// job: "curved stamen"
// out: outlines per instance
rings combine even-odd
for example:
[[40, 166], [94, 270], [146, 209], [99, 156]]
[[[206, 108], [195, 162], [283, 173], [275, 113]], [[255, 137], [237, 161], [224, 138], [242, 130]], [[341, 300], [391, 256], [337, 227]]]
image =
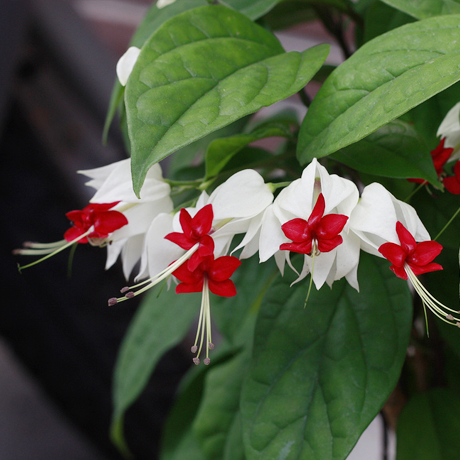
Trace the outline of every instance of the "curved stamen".
[[[160, 282], [167, 278], [179, 267], [190, 258], [197, 251], [199, 247], [199, 243], [197, 243], [189, 250], [182, 256], [171, 264], [168, 267], [152, 277], [142, 282], [132, 286], [123, 288], [120, 292], [124, 293], [126, 292], [125, 296], [118, 298], [110, 298], [107, 305], [112, 306], [118, 303], [127, 300], [136, 296], [144, 292], [158, 284]], [[142, 288], [134, 292], [132, 289], [136, 289], [140, 287]]]
[[[19, 273], [20, 272], [24, 269], [28, 268], [37, 264], [53, 256], [76, 243], [80, 240], [86, 237], [94, 230], [92, 226], [88, 231], [79, 236], [73, 240], [59, 247], [55, 250], [44, 257], [43, 257], [38, 260], [26, 265], [22, 266], [18, 264]], [[41, 253], [42, 252], [38, 252], [37, 255]], [[22, 251], [21, 254], [23, 254]], [[31, 254], [26, 254], [29, 255]]]
[[408, 265], [409, 264], [405, 264], [404, 268], [412, 285], [420, 297], [424, 306], [429, 308], [438, 318], [447, 323], [452, 325], [456, 325], [460, 327], [460, 318], [455, 317], [451, 314], [446, 312], [459, 313], [459, 311], [451, 309], [443, 304], [434, 297], [421, 283]]

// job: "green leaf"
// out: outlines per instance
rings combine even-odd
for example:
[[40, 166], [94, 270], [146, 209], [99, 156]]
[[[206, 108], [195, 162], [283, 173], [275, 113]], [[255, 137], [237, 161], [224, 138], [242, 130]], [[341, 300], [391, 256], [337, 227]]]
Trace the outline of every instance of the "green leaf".
[[445, 389], [436, 389], [425, 393], [417, 395], [411, 399], [401, 413], [398, 422], [396, 435], [397, 439], [397, 460], [458, 460], [460, 447], [460, 439], [458, 435], [460, 428], [460, 398], [454, 393]]
[[331, 157], [359, 171], [380, 176], [396, 178], [421, 178], [440, 186], [429, 150], [425, 143], [412, 126], [399, 120], [395, 120], [379, 129], [364, 139], [340, 150]]
[[192, 429], [192, 424], [198, 410], [202, 397], [204, 386], [204, 381], [207, 369], [204, 366], [192, 368], [185, 378], [186, 384], [182, 389], [181, 393], [176, 400], [165, 423], [162, 436], [160, 458], [162, 460], [182, 460], [185, 458], [188, 460], [205, 460], [204, 456], [197, 439]]
[[460, 5], [457, 1], [449, 0], [382, 0], [391, 6], [412, 16], [417, 19], [423, 19], [443, 15], [447, 15], [460, 13]]
[[207, 460], [222, 460], [225, 452], [234, 455], [238, 452], [241, 456], [235, 457], [228, 457], [229, 460], [244, 460], [244, 450], [240, 448], [243, 444], [242, 439], [241, 424], [238, 431], [239, 415], [239, 403], [242, 384], [249, 365], [249, 347], [244, 351], [240, 353], [232, 359], [220, 365], [213, 367], [207, 374], [203, 399], [193, 425], [193, 429]]
[[344, 460], [363, 431], [377, 414], [396, 384], [403, 364], [411, 328], [412, 306], [411, 297], [406, 283], [397, 279], [389, 269], [387, 261], [362, 253], [358, 274], [361, 292], [357, 292], [343, 279], [335, 283], [332, 290], [326, 286], [319, 291], [312, 291], [307, 306], [303, 309], [308, 282], [289, 287], [295, 276], [289, 275], [275, 280], [263, 301], [255, 331], [253, 358], [250, 371], [244, 383], [241, 404], [247, 460], [281, 459], [286, 460]]
[[460, 16], [455, 15], [432, 18], [406, 25], [385, 34], [367, 43], [350, 58], [335, 70], [320, 89], [308, 111], [301, 127], [297, 155], [303, 165], [315, 157], [319, 158], [334, 152], [363, 138], [454, 83], [460, 79], [460, 51], [457, 43], [460, 43]]
[[[137, 28], [130, 42], [130, 46], [134, 46], [141, 48], [152, 33], [166, 21], [172, 17], [182, 12], [207, 4], [207, 0], [180, 0], [159, 10], [155, 3], [148, 9], [143, 19]], [[103, 132], [103, 141], [106, 142], [109, 129], [118, 108], [123, 108], [123, 103], [124, 87], [119, 83], [118, 78], [116, 78], [112, 92]]]
[[218, 174], [236, 153], [238, 153], [242, 148], [251, 143], [258, 140], [271, 137], [282, 137], [287, 138], [291, 137], [290, 126], [279, 123], [268, 123], [261, 126], [249, 133], [244, 133], [229, 137], [214, 140], [209, 146], [206, 155], [206, 173], [205, 180], [206, 180]]
[[192, 425], [201, 403], [204, 390], [205, 377], [210, 371], [224, 363], [235, 356], [235, 350], [225, 341], [217, 346], [209, 366], [193, 366], [183, 379], [179, 389], [179, 394], [176, 400], [165, 424], [162, 436], [160, 458], [162, 460], [204, 460], [205, 458], [192, 428]]
[[263, 264], [260, 264], [257, 254], [249, 259], [242, 260], [242, 265], [237, 269], [232, 278], [237, 290], [237, 295], [231, 298], [227, 298], [216, 296], [212, 296], [211, 304], [212, 306], [212, 316], [219, 330], [230, 343], [236, 346], [246, 340], [244, 327], [245, 323], [249, 316], [253, 316], [257, 313], [264, 295], [278, 270], [273, 260], [270, 260]]
[[142, 186], [146, 173], [151, 166], [176, 150], [244, 116], [293, 94], [306, 84], [325, 60], [329, 47], [324, 44], [301, 53], [285, 53], [276, 38], [241, 14], [222, 6], [208, 6], [188, 11], [171, 19], [162, 25], [144, 45], [126, 87], [125, 99], [132, 150], [132, 167], [134, 190], [138, 194]]
[[366, 42], [398, 27], [414, 21], [412, 17], [402, 12], [395, 9], [380, 1], [375, 1], [367, 10], [365, 15], [364, 34], [364, 41]]
[[219, 0], [220, 3], [238, 11], [245, 15], [250, 19], [255, 20], [267, 13], [279, 3], [284, 0], [253, 0], [248, 2], [248, 0]]
[[113, 396], [114, 410], [112, 419], [111, 436], [113, 442], [126, 452], [126, 444], [123, 437], [123, 417], [126, 410], [136, 399], [144, 388], [155, 366], [164, 353], [180, 342], [190, 327], [192, 321], [198, 313], [201, 298], [199, 294], [188, 294], [187, 299], [171, 290], [163, 289], [159, 298], [154, 290], [145, 300], [139, 309], [131, 323], [122, 343], [115, 367]]

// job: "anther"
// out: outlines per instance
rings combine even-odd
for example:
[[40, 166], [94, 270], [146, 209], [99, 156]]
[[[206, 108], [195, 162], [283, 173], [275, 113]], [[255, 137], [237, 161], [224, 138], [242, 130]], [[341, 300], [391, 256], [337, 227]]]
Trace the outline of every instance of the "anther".
[[210, 363], [210, 358], [205, 358], [203, 361], [203, 362], [205, 365], [209, 365]]
[[447, 319], [451, 321], [454, 321], [454, 317], [450, 314], [447, 314], [446, 316], [446, 320]]
[[195, 345], [191, 347], [191, 351], [192, 353], [196, 353], [198, 349], [199, 348]]
[[125, 296], [128, 299], [134, 298], [135, 296], [134, 292], [130, 291], [126, 293]]
[[200, 361], [201, 360], [197, 357], [193, 358], [193, 361], [195, 365], [199, 365]]
[[129, 287], [127, 286], [123, 287], [120, 291], [121, 293], [125, 293], [125, 292], [129, 291]]
[[112, 306], [118, 303], [118, 299], [114, 297], [108, 300], [108, 306]]
[[209, 350], [213, 350], [214, 348], [214, 344], [211, 342], [209, 342], [208, 345]]
[[456, 326], [460, 328], [460, 322], [458, 322], [457, 321]]

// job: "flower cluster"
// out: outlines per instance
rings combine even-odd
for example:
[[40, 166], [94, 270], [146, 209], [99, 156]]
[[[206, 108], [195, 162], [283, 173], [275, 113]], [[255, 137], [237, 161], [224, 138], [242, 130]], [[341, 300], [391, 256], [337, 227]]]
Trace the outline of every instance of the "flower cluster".
[[[87, 206], [82, 211], [71, 211], [67, 215], [74, 225], [65, 232], [63, 242], [48, 244], [28, 243], [27, 248], [16, 251], [21, 254], [52, 254], [74, 243], [89, 243], [95, 246], [106, 246], [108, 251], [106, 268], [111, 267], [120, 255], [127, 280], [137, 265], [136, 284], [122, 288], [122, 296], [109, 299], [109, 306], [129, 299], [172, 277], [176, 282], [176, 293], [203, 292], [196, 340], [192, 348], [195, 364], [199, 363], [202, 350], [206, 350], [205, 364], [210, 363], [209, 352], [214, 347], [211, 334], [210, 292], [227, 298], [236, 295], [236, 287], [230, 278], [243, 260], [259, 252], [260, 263], [273, 257], [283, 275], [286, 263], [299, 275], [294, 285], [309, 274], [317, 289], [345, 277], [351, 286], [359, 290], [357, 272], [361, 250], [390, 261], [390, 268], [398, 277], [410, 281], [426, 306], [444, 321], [454, 324], [460, 322], [452, 313], [457, 313], [433, 299], [416, 277], [421, 274], [443, 269], [432, 260], [441, 252], [441, 244], [432, 241], [414, 209], [409, 205], [398, 200], [380, 184], [374, 183], [365, 187], [360, 196], [357, 186], [350, 180], [331, 174], [315, 158], [304, 170], [301, 177], [288, 185], [274, 198], [274, 185], [266, 184], [260, 174], [253, 170], [243, 170], [230, 177], [209, 194], [202, 192], [194, 206], [173, 211], [170, 185], [163, 179], [160, 165], [150, 168], [139, 198], [132, 191], [129, 159], [101, 168], [80, 172], [91, 179], [87, 184], [97, 190]], [[291, 252], [303, 255], [303, 263], [299, 272], [291, 259]], [[232, 245], [235, 235], [242, 235], [238, 245]], [[229, 255], [239, 250], [239, 258]]]

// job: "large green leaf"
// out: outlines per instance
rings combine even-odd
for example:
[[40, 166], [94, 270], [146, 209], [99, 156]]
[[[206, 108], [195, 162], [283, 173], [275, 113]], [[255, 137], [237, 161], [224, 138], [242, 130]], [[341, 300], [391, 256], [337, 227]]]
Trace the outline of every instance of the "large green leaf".
[[357, 170], [370, 174], [381, 176], [397, 178], [419, 178], [427, 180], [438, 185], [438, 179], [428, 147], [412, 126], [397, 119], [384, 126], [360, 141], [344, 148], [333, 154], [333, 158]]
[[207, 460], [222, 460], [226, 451], [235, 455], [237, 451], [240, 457], [228, 457], [228, 460], [244, 460], [243, 446], [239, 409], [240, 396], [242, 384], [248, 368], [250, 357], [248, 347], [246, 349], [230, 360], [218, 366], [214, 366], [207, 374], [203, 398], [193, 426], [195, 434], [201, 446], [203, 452]]
[[362, 47], [350, 58], [336, 69], [326, 81], [316, 96], [304, 119], [300, 132], [297, 156], [302, 164], [316, 157], [323, 157], [359, 140], [451, 85], [460, 79], [460, 50], [457, 43], [460, 43], [460, 15], [453, 15], [427, 19], [400, 27], [372, 40]]
[[123, 417], [126, 410], [142, 392], [156, 364], [164, 353], [180, 342], [188, 330], [193, 319], [198, 313], [201, 298], [199, 294], [187, 294], [187, 299], [180, 295], [175, 294], [174, 289], [167, 291], [165, 288], [157, 299], [157, 292], [153, 291], [145, 300], [132, 321], [122, 343], [115, 369], [113, 395], [114, 409], [111, 430], [111, 437], [115, 444], [123, 450], [127, 450], [123, 435]]
[[456, 394], [445, 389], [435, 389], [423, 394], [418, 395], [412, 398], [402, 412], [398, 420], [397, 431], [397, 460], [455, 460], [459, 459], [460, 439], [458, 435], [460, 428], [460, 399]]
[[359, 294], [343, 280], [335, 283], [332, 290], [326, 286], [319, 291], [312, 292], [304, 310], [303, 306], [307, 291], [307, 282], [289, 287], [294, 277], [290, 275], [276, 281], [267, 293], [261, 307], [255, 333], [252, 365], [243, 387], [241, 406], [247, 460], [270, 460], [340, 460], [345, 459], [363, 431], [381, 408], [397, 382], [405, 355], [411, 327], [412, 303], [407, 284], [397, 279], [389, 269], [386, 261], [362, 253], [358, 274], [360, 289]]
[[212, 315], [220, 331], [227, 340], [232, 344], [236, 346], [245, 341], [247, 332], [245, 329], [245, 324], [248, 318], [257, 314], [262, 298], [278, 270], [273, 260], [268, 261], [260, 265], [257, 254], [249, 259], [242, 261], [242, 265], [237, 269], [232, 278], [237, 290], [237, 295], [231, 298], [212, 296]]
[[384, 2], [397, 9], [412, 16], [417, 19], [423, 19], [436, 16], [455, 14], [460, 13], [460, 3], [453, 0], [383, 0]]
[[222, 6], [207, 6], [182, 13], [163, 24], [144, 45], [126, 87], [125, 96], [129, 132], [132, 146], [132, 167], [134, 190], [139, 193], [148, 169], [154, 164], [174, 151], [248, 114], [293, 94], [306, 84], [325, 60], [329, 47], [324, 44], [301, 53], [285, 53], [276, 38], [267, 31], [249, 20], [246, 16]]

